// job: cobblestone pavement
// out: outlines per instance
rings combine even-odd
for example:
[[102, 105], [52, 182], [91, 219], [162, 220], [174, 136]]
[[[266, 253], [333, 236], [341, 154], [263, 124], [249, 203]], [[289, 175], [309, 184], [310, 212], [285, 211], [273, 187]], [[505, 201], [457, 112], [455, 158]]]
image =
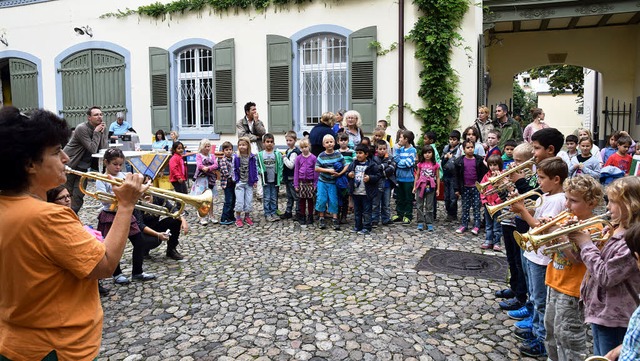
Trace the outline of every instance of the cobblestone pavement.
[[[234, 226], [210, 225], [202, 226], [197, 223], [191, 208], [190, 234], [181, 237], [180, 249], [186, 260], [176, 262], [164, 256], [165, 245], [153, 251], [151, 260], [145, 260], [145, 271], [156, 273], [157, 279], [146, 283], [134, 282], [125, 286], [116, 285], [110, 280], [102, 281], [111, 293], [102, 299], [105, 313], [103, 339], [99, 360], [426, 360], [525, 360], [517, 350], [518, 343], [511, 333], [514, 321], [498, 308], [494, 292], [505, 287], [505, 283], [415, 270], [415, 266], [428, 249], [437, 248], [482, 253], [479, 247], [483, 235], [455, 235], [456, 224], [438, 221], [435, 232], [418, 231], [414, 226], [395, 225], [378, 227], [367, 236], [353, 234], [345, 224], [341, 231], [319, 230], [314, 226], [301, 226], [290, 220], [268, 223], [255, 213], [255, 226], [238, 229]], [[84, 222], [95, 225], [98, 206], [96, 202], [85, 197], [85, 205], [80, 215]], [[131, 249], [128, 245], [121, 263], [126, 275], [130, 275]], [[504, 257], [504, 253], [489, 251], [496, 257]], [[440, 208], [439, 219], [443, 219], [444, 211]], [[261, 210], [262, 206], [255, 202], [253, 207]]]

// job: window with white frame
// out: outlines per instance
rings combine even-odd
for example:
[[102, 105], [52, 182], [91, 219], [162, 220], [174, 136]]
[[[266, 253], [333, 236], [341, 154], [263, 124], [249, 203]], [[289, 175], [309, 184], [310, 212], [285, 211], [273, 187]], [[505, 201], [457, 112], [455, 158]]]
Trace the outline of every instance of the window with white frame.
[[346, 108], [347, 102], [347, 45], [346, 38], [333, 34], [315, 35], [302, 41], [298, 45], [300, 67], [299, 86], [300, 105], [299, 109], [301, 130], [307, 130], [319, 123], [322, 113], [328, 111], [335, 111]]
[[177, 57], [177, 86], [179, 123], [182, 128], [191, 128], [195, 129], [213, 127], [214, 123], [213, 115], [214, 111], [213, 103], [214, 99], [214, 89], [212, 61], [212, 50], [207, 48], [197, 47], [186, 49], [180, 52]]

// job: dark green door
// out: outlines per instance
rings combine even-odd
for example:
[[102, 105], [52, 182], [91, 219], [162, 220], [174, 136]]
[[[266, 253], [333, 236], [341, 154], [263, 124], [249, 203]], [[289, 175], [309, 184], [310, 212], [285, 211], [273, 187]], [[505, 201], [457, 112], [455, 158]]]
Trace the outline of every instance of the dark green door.
[[104, 120], [108, 125], [115, 120], [115, 114], [120, 111], [126, 112], [125, 62], [124, 57], [114, 52], [98, 49], [90, 49], [73, 54], [63, 60], [59, 72], [61, 72], [63, 105], [62, 114], [72, 128], [86, 120], [86, 110], [93, 105], [101, 107], [104, 115]]
[[11, 90], [12, 104], [21, 111], [26, 113], [39, 107], [38, 96], [38, 90], [37, 77], [38, 73], [36, 64], [26, 60], [17, 58], [9, 59], [10, 86]]

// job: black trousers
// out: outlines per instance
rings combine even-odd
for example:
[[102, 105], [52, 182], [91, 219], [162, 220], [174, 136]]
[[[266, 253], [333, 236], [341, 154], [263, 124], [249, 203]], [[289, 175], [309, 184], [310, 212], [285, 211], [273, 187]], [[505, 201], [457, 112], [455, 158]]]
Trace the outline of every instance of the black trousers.
[[[172, 217], [167, 217], [160, 220], [154, 221], [145, 218], [145, 225], [150, 228], [158, 232], [165, 232], [168, 228], [171, 232], [171, 236], [167, 242], [167, 252], [171, 250], [175, 250], [179, 243], [179, 239], [182, 221], [180, 219], [170, 218]], [[148, 246], [146, 250], [147, 252], [152, 249], [157, 248], [162, 242], [155, 237], [144, 235], [143, 236], [148, 240], [144, 243]]]
[[[151, 245], [148, 240], [144, 237], [142, 233], [137, 234], [129, 237], [129, 239], [133, 246], [132, 257], [132, 274], [135, 275], [143, 273], [143, 266], [144, 256], [149, 246]], [[116, 269], [113, 274], [114, 277], [122, 273], [119, 263]]]

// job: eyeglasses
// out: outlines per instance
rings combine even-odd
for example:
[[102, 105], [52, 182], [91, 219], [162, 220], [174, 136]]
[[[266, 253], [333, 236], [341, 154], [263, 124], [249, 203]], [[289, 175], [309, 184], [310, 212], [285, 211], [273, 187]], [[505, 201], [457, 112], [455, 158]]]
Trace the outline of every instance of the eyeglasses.
[[62, 196], [55, 198], [55, 201], [67, 200], [71, 199], [71, 196], [69, 195], [66, 195]]

